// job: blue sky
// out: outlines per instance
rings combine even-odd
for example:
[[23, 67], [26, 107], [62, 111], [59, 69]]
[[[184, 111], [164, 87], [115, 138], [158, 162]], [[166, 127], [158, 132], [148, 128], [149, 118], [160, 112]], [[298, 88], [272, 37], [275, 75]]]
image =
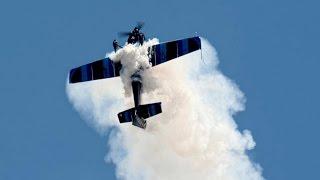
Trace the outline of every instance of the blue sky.
[[107, 136], [102, 137], [86, 124], [68, 101], [65, 92], [65, 82], [68, 70], [76, 65], [84, 64], [104, 56], [106, 51], [112, 51], [111, 43], [119, 31], [131, 30], [136, 21], [146, 21], [144, 30], [148, 37], [157, 37], [162, 41], [197, 35], [207, 38], [217, 49], [220, 60], [220, 70], [236, 82], [247, 97], [246, 110], [235, 117], [240, 129], [250, 129], [258, 146], [248, 155], [262, 166], [264, 177], [272, 180], [295, 179], [317, 179], [320, 159], [318, 155], [320, 146], [317, 141], [319, 121], [319, 103], [320, 97], [318, 44], [320, 28], [318, 8], [320, 4], [314, 0], [303, 1], [293, 0], [260, 0], [234, 1], [230, 0], [184, 1], [92, 1], [47, 1], [33, 0], [27, 1], [3, 0], [0, 4], [0, 81], [0, 179], [10, 180], [29, 179], [78, 179], [115, 179], [114, 166], [103, 161], [107, 150]]

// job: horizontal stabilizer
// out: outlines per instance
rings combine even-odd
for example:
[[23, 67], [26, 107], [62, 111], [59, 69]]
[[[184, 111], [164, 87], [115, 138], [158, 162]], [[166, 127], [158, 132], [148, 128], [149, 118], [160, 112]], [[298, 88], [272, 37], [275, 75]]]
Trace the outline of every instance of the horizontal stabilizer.
[[[150, 104], [140, 105], [139, 110], [139, 114], [138, 114], [140, 118], [146, 119], [153, 116], [158, 114], [162, 112], [161, 106], [161, 102], [157, 102], [159, 103], [154, 103]], [[135, 114], [135, 108], [132, 108], [125, 111], [119, 113], [118, 116], [120, 123], [132, 122]]]

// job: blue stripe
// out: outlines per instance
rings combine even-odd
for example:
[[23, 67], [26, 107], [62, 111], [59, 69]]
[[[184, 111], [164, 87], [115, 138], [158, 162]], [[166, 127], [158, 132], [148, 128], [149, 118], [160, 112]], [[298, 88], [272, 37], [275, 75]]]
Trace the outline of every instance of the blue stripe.
[[166, 61], [166, 52], [167, 50], [165, 44], [159, 44], [156, 48], [156, 54], [157, 56], [156, 60], [156, 64], [160, 64]]
[[110, 60], [108, 59], [104, 59], [103, 62], [103, 70], [104, 78], [114, 77], [114, 69]]
[[179, 40], [178, 43], [178, 56], [181, 56], [187, 54], [189, 52], [188, 43], [188, 39], [183, 39], [185, 40]]
[[151, 105], [147, 107], [149, 108], [148, 109], [150, 116], [152, 116], [157, 113], [156, 110], [156, 106], [152, 105]]
[[87, 81], [91, 80], [91, 65], [84, 65], [86, 66], [82, 66], [81, 69], [81, 81]]
[[124, 118], [126, 122], [128, 122], [132, 121], [132, 119], [131, 112], [129, 111], [127, 111], [123, 113]]

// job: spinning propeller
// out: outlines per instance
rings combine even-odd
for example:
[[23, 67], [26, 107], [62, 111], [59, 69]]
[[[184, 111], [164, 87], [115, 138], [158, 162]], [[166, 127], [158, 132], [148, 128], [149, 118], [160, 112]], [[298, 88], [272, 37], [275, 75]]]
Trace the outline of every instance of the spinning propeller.
[[[121, 37], [125, 37], [129, 36], [132, 32], [130, 31], [126, 31], [128, 32], [118, 32], [118, 36]], [[137, 28], [139, 30], [141, 30], [143, 28], [144, 24], [144, 22], [137, 22], [137, 25], [134, 27]]]

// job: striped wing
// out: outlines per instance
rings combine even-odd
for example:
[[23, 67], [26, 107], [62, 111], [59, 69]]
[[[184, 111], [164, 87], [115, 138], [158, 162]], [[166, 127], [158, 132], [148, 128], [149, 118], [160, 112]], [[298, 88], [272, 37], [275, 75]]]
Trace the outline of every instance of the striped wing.
[[149, 48], [149, 52], [150, 60], [153, 66], [163, 63], [176, 58], [201, 49], [201, 41], [199, 37], [191, 37], [193, 38], [188, 38], [180, 40], [173, 41], [159, 44], [152, 46]]
[[69, 83], [76, 83], [101, 79], [110, 78], [119, 76], [121, 68], [121, 63], [115, 63], [108, 58], [104, 58], [104, 59], [99, 60], [79, 67], [72, 69], [69, 74]]

